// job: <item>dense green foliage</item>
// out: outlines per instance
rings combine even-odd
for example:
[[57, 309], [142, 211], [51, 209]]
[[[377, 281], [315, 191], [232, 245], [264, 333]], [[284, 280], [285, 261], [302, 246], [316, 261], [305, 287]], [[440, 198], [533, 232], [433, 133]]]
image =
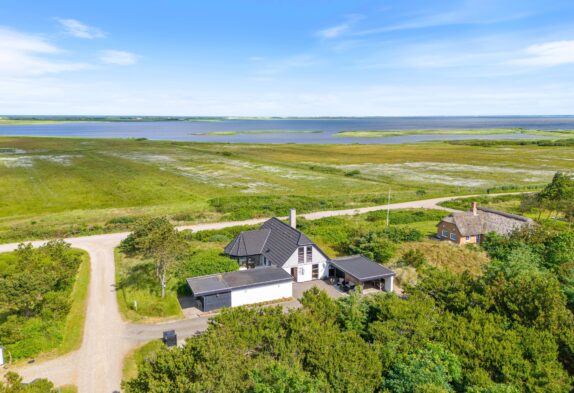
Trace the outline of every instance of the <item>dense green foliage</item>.
[[[342, 392], [568, 392], [573, 386], [567, 371], [570, 353], [566, 350], [568, 341], [572, 336], [572, 317], [558, 288], [550, 287], [545, 294], [556, 300], [538, 306], [547, 310], [544, 317], [516, 320], [514, 312], [499, 306], [510, 301], [515, 290], [497, 282], [444, 274], [430, 268], [424, 271], [424, 285], [410, 289], [406, 299], [382, 293], [374, 296], [361, 296], [355, 293], [335, 301], [317, 288], [306, 292], [302, 300], [303, 308], [285, 313], [278, 307], [258, 309], [237, 308], [225, 310], [212, 321], [207, 332], [188, 341], [184, 348], [159, 351], [150, 361], [141, 364], [138, 376], [124, 385], [127, 392], [294, 392], [305, 391]], [[529, 313], [528, 308], [534, 307], [515, 298], [515, 311]]]
[[226, 214], [226, 218], [234, 220], [243, 220], [258, 217], [285, 216], [289, 213], [289, 208], [295, 208], [300, 211], [315, 211], [328, 210], [338, 208], [342, 208], [346, 205], [341, 201], [337, 203], [328, 198], [317, 198], [305, 196], [283, 195], [282, 194], [269, 196], [259, 196], [251, 195], [231, 197], [220, 197], [209, 200], [210, 204], [216, 211]]
[[0, 379], [0, 393], [56, 393], [59, 391], [54, 388], [53, 383], [45, 379], [38, 379], [28, 384], [24, 384], [21, 377], [17, 374], [13, 372], [8, 372], [5, 377], [5, 381], [3, 383]]
[[26, 358], [56, 348], [62, 343], [66, 320], [71, 306], [70, 297], [79, 267], [82, 261], [82, 254], [62, 241], [52, 241], [34, 250], [30, 244], [21, 244], [15, 252], [0, 256], [0, 341], [10, 353], [13, 359]]

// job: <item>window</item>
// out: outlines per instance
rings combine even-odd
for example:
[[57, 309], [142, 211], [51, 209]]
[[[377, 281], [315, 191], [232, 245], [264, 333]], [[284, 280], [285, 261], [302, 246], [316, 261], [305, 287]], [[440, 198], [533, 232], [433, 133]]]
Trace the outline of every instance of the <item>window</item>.
[[298, 250], [298, 263], [300, 264], [304, 263], [305, 251], [305, 247], [299, 247]]
[[447, 236], [448, 238], [448, 233], [449, 235], [448, 231], [443, 229], [442, 232], [442, 236], [446, 238]]
[[313, 265], [312, 266], [312, 279], [318, 279], [319, 277], [319, 265], [317, 264]]
[[306, 255], [306, 262], [308, 263], [312, 262], [312, 246], [307, 246]]
[[481, 239], [481, 235], [480, 234], [476, 236], [476, 239], [477, 243], [480, 243]]
[[457, 235], [455, 233], [451, 233], [450, 235], [450, 239], [454, 241], [458, 240], [457, 239]]
[[470, 240], [470, 236], [466, 236], [466, 240], [469, 241]]

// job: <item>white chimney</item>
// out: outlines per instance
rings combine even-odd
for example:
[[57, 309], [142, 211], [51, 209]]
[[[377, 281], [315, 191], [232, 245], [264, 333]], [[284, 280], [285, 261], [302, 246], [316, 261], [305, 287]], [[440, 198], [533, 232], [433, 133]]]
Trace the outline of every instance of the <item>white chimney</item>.
[[477, 216], [478, 214], [478, 207], [477, 202], [472, 202], [472, 212], [474, 216]]
[[290, 209], [289, 218], [289, 224], [292, 228], [296, 228], [296, 209], [292, 208]]

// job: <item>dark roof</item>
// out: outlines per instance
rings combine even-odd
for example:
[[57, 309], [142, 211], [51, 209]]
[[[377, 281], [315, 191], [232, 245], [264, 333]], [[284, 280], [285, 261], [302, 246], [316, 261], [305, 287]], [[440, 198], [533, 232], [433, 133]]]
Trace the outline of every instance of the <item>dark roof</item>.
[[462, 236], [471, 236], [495, 232], [504, 235], [508, 235], [517, 229], [534, 224], [532, 219], [518, 215], [481, 207], [478, 207], [476, 216], [472, 211], [453, 213], [441, 221], [454, 224]]
[[283, 269], [276, 267], [262, 267], [258, 268], [238, 271], [190, 278], [187, 278], [188, 285], [195, 296], [201, 296], [227, 292], [236, 289], [252, 287], [269, 284], [292, 281], [293, 277]]
[[292, 227], [288, 224], [276, 218], [271, 218], [263, 224], [259, 230], [253, 231], [243, 232], [239, 235], [230, 243], [225, 247], [225, 253], [232, 256], [264, 255], [272, 263], [277, 266], [282, 267], [287, 261], [300, 246], [312, 245], [327, 258], [321, 249], [304, 234], [300, 231]]
[[224, 252], [229, 255], [235, 257], [242, 257], [262, 254], [266, 242], [270, 232], [270, 229], [261, 229], [242, 232], [230, 243], [226, 246]]
[[329, 262], [338, 269], [348, 274], [362, 282], [384, 278], [397, 275], [394, 272], [362, 255], [355, 255], [353, 256], [349, 256], [332, 259]]

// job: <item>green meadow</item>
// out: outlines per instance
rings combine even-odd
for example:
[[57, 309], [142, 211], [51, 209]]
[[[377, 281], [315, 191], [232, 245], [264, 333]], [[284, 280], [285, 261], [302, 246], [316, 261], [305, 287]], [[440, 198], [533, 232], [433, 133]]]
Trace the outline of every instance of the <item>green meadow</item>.
[[119, 139], [45, 138], [1, 137], [0, 145], [0, 243], [28, 239], [100, 233], [127, 230], [139, 217], [165, 215], [177, 224], [285, 215], [292, 206], [302, 212], [386, 204], [388, 190], [392, 189], [392, 201], [396, 202], [452, 195], [462, 195], [537, 189], [548, 182], [556, 171], [574, 171], [574, 146], [503, 145], [479, 146], [445, 143], [427, 143], [396, 145], [280, 145], [199, 143]]

